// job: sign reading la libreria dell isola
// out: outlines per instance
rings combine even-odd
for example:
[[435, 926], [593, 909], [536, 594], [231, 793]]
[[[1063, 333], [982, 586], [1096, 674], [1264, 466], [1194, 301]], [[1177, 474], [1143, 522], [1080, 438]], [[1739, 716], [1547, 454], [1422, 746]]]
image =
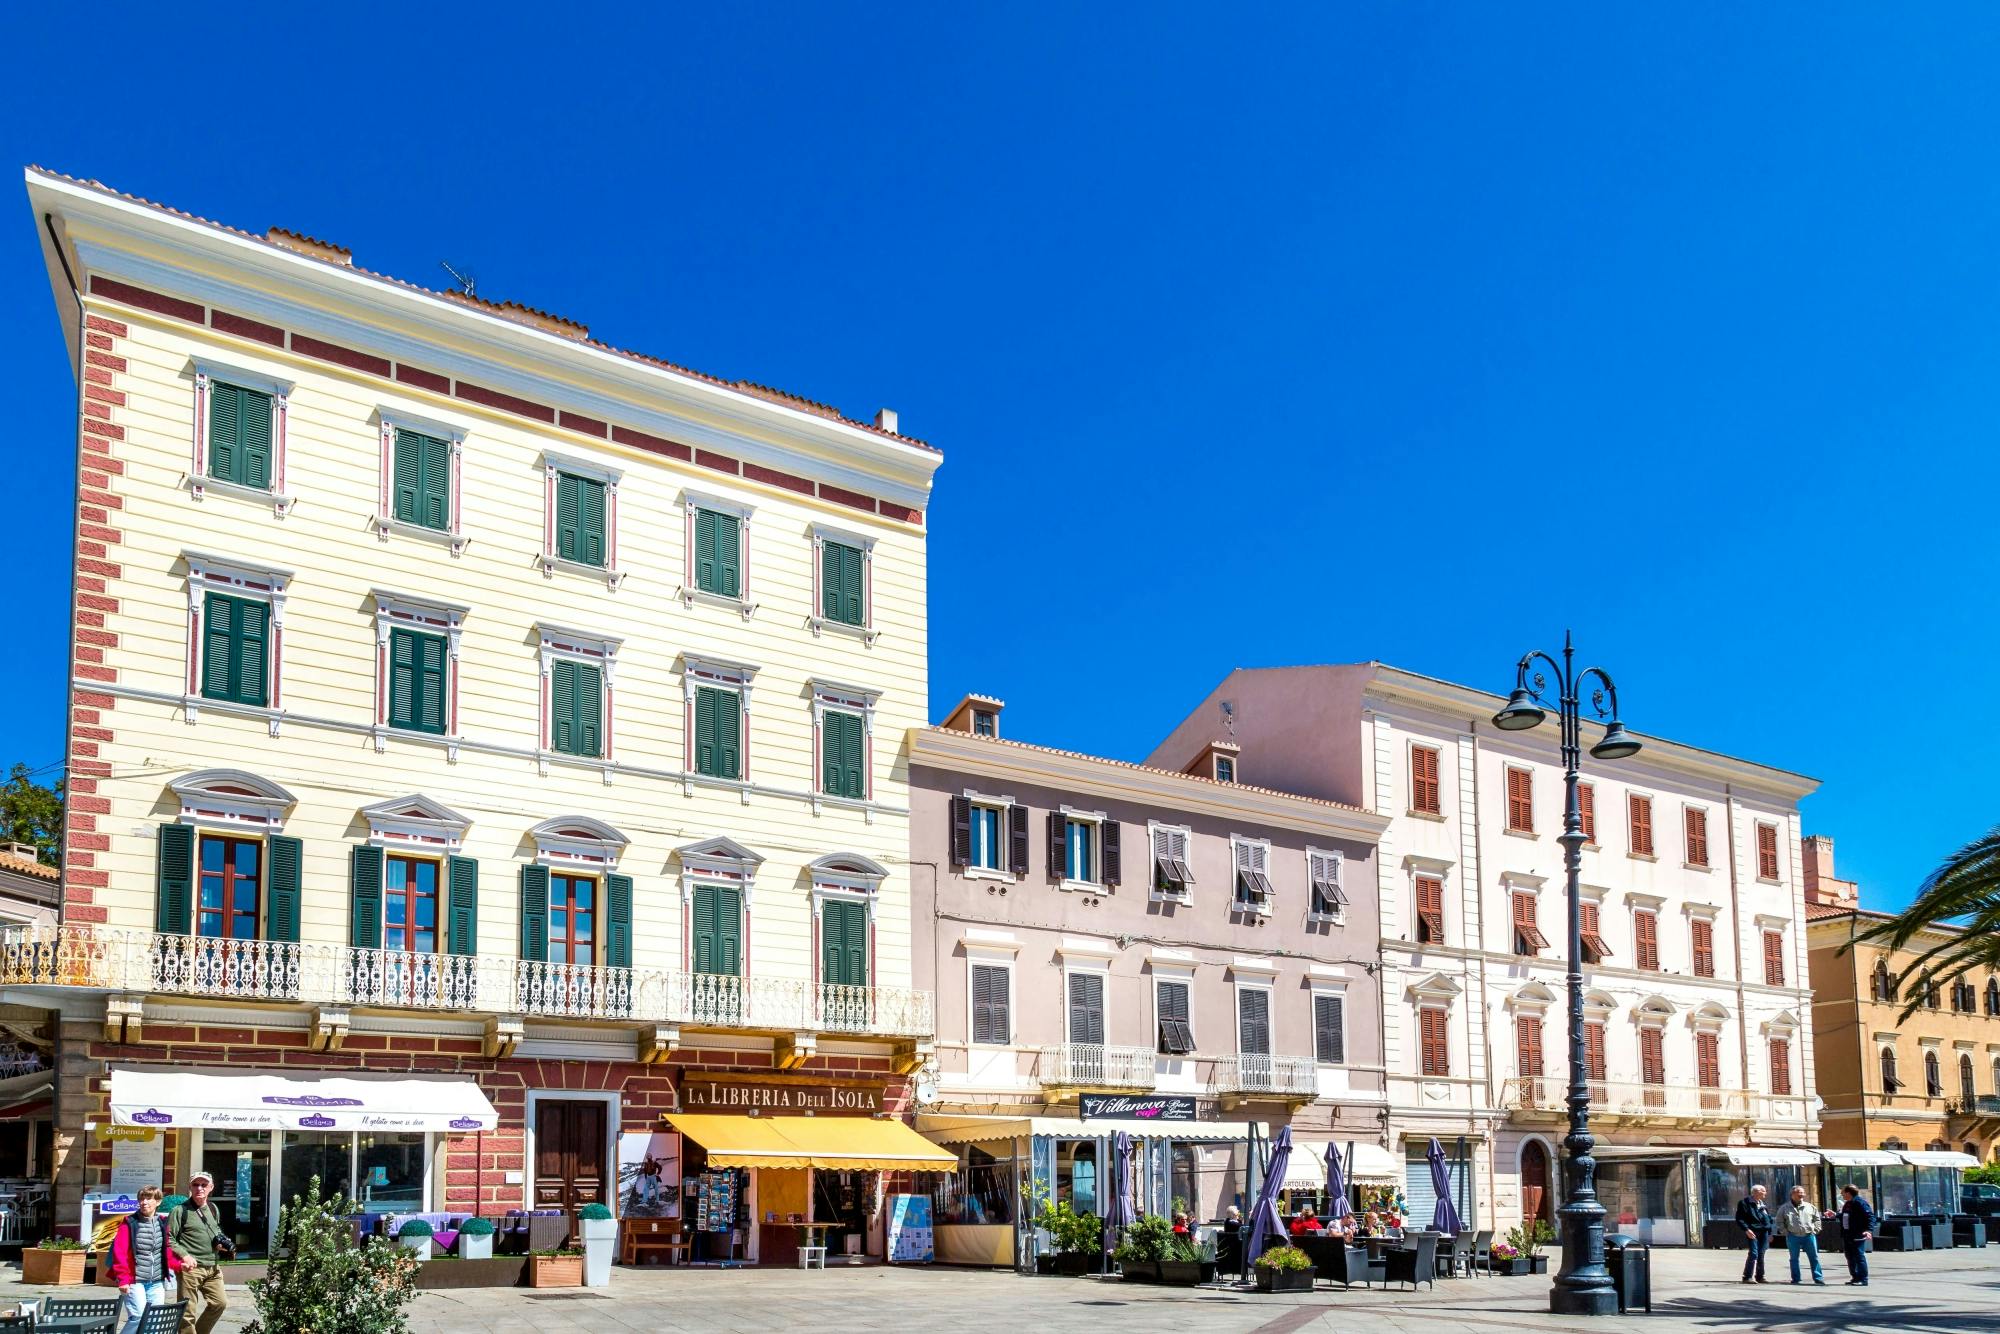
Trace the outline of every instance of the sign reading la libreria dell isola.
[[833, 1114], [872, 1115], [883, 1111], [884, 1087], [874, 1085], [759, 1082], [704, 1079], [690, 1075], [680, 1092], [682, 1111], [777, 1114]]

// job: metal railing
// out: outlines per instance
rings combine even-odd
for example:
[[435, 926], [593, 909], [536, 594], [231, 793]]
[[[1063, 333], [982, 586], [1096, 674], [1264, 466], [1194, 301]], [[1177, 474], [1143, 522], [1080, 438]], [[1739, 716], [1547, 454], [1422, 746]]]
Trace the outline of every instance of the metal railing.
[[0, 985], [191, 995], [211, 998], [451, 1012], [509, 1013], [570, 1019], [925, 1038], [934, 1032], [933, 993], [913, 988], [816, 984], [798, 979], [729, 976], [656, 969], [622, 968], [256, 940], [228, 940], [82, 925], [65, 925], [0, 931]]
[[[1590, 1081], [1590, 1113], [1599, 1116], [1657, 1120], [1684, 1120], [1751, 1119], [1750, 1097], [1744, 1090], [1629, 1081]], [[1567, 1113], [1568, 1081], [1550, 1076], [1507, 1079], [1502, 1088], [1501, 1107], [1509, 1111], [1559, 1116]]]
[[1056, 1044], [1042, 1047], [1039, 1080], [1048, 1087], [1080, 1087], [1152, 1090], [1156, 1085], [1156, 1053], [1153, 1048], [1110, 1046], [1091, 1044]]
[[1318, 1076], [1316, 1062], [1310, 1058], [1252, 1053], [1240, 1053], [1217, 1058], [1212, 1083], [1215, 1092], [1242, 1093], [1263, 1093], [1291, 1097], [1315, 1098], [1318, 1093]]
[[1961, 1117], [2000, 1117], [2000, 1095], [1976, 1095], [1969, 1099], [1962, 1097], [1951, 1102], [1948, 1109], [1949, 1115]]

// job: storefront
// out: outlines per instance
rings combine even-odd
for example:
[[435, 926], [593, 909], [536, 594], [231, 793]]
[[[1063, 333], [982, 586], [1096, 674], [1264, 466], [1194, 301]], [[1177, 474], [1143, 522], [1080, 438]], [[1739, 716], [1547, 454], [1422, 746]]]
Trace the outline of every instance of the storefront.
[[[1355, 1141], [1333, 1141], [1340, 1152], [1350, 1209], [1361, 1210], [1370, 1197], [1382, 1190], [1398, 1188], [1404, 1185], [1404, 1164], [1378, 1144]], [[1329, 1217], [1332, 1204], [1326, 1192], [1326, 1141], [1295, 1139], [1282, 1189], [1281, 1212], [1289, 1215], [1309, 1206], [1322, 1218]]]

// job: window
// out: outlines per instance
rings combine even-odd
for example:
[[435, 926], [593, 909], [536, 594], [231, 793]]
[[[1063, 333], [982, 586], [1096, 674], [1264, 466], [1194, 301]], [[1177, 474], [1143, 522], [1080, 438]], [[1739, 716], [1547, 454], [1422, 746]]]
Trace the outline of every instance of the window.
[[[1701, 1089], [1718, 1089], [1720, 1084], [1719, 1036], [1716, 1032], [1700, 1031], [1695, 1034], [1695, 1045], [1697, 1061], [1697, 1084]], [[1706, 1108], [1713, 1106], [1710, 1100], [1704, 1099], [1702, 1105]]]
[[1594, 813], [1594, 786], [1588, 783], [1579, 783], [1578, 790], [1580, 829], [1589, 845], [1596, 845]]
[[1579, 906], [1582, 943], [1586, 962], [1593, 964], [1602, 964], [1611, 957], [1611, 951], [1600, 930], [1600, 904], [1593, 902], [1582, 902]]
[[819, 981], [830, 986], [864, 987], [868, 984], [868, 904], [856, 899], [827, 897], [822, 901], [820, 915], [822, 967]]
[[1664, 1059], [1664, 1033], [1659, 1027], [1646, 1026], [1640, 1028], [1638, 1033], [1640, 1049], [1642, 1084], [1657, 1087], [1667, 1083]]
[[821, 615], [826, 622], [859, 627], [865, 623], [864, 551], [860, 547], [824, 539], [821, 544]]
[[596, 924], [598, 916], [596, 877], [557, 873], [550, 875], [548, 945], [547, 961], [558, 964], [590, 965], [595, 963]]
[[1421, 1048], [1421, 1073], [1427, 1077], [1449, 1078], [1450, 1070], [1448, 1035], [1448, 1012], [1442, 1008], [1426, 1007], [1418, 1010]]
[[1606, 1024], [1601, 1020], [1585, 1022], [1585, 1044], [1586, 1074], [1590, 1082], [1603, 1084], [1607, 1079], [1606, 1044]]
[[867, 753], [863, 715], [826, 709], [821, 715], [821, 758], [822, 792], [828, 795], [860, 800], [867, 796]]
[[1896, 1055], [1893, 1048], [1883, 1047], [1879, 1054], [1879, 1062], [1883, 1091], [1885, 1095], [1892, 1095], [1900, 1089], [1901, 1085], [1898, 1075]]
[[1511, 832], [1533, 833], [1532, 781], [1530, 771], [1525, 768], [1510, 766], [1506, 768], [1507, 828]]
[[1341, 853], [1321, 851], [1309, 848], [1307, 853], [1311, 898], [1310, 913], [1316, 917], [1337, 917], [1348, 901], [1341, 886], [1341, 872], [1344, 860]]
[[1926, 1008], [1934, 1010], [1939, 1009], [1939, 990], [1935, 980], [1927, 979], [1922, 983], [1923, 989], [1923, 1004]]
[[554, 554], [561, 561], [601, 568], [607, 564], [606, 483], [601, 480], [560, 471], [556, 478]]
[[1684, 811], [1684, 818], [1686, 845], [1686, 860], [1689, 866], [1704, 868], [1709, 866], [1709, 857], [1705, 810], [1695, 807], [1687, 807]]
[[1792, 1092], [1790, 1052], [1790, 1039], [1783, 1037], [1772, 1037], [1769, 1041], [1770, 1078], [1772, 1094], [1782, 1096], [1790, 1096]]
[[694, 584], [699, 591], [718, 597], [734, 599], [742, 597], [741, 517], [707, 508], [696, 508], [694, 516]]
[[261, 491], [271, 489], [274, 398], [272, 394], [213, 380], [209, 390], [208, 466], [206, 475], [211, 479]]
[[1313, 1008], [1316, 1061], [1321, 1064], [1344, 1064], [1344, 996], [1328, 992], [1316, 992], [1313, 996]]
[[1097, 879], [1097, 825], [1088, 821], [1063, 817], [1064, 839], [1064, 879], [1082, 883], [1095, 883]]
[[1538, 927], [1538, 900], [1534, 893], [1516, 890], [1512, 895], [1512, 917], [1515, 935], [1515, 954], [1534, 957], [1548, 946], [1548, 941]]
[[[461, 629], [468, 608], [379, 590], [372, 591], [376, 607], [377, 671], [374, 739], [377, 751], [386, 751], [391, 730], [453, 738], [456, 732], [456, 677]], [[457, 742], [447, 741], [448, 758], [456, 758]]]
[[1756, 834], [1759, 879], [1776, 882], [1779, 876], [1778, 831], [1774, 824], [1758, 823]]
[[1220, 783], [1231, 784], [1235, 783], [1235, 774], [1234, 759], [1227, 757], [1218, 756], [1215, 761], [1215, 780]]
[[1169, 897], [1185, 897], [1192, 889], [1193, 877], [1188, 863], [1190, 832], [1187, 828], [1151, 826], [1150, 834], [1154, 871], [1154, 888], [1157, 893]]
[[1544, 1016], [1539, 1011], [1516, 1014], [1517, 1070], [1522, 1079], [1540, 1079], [1544, 1074], [1543, 1032]]
[[[2000, 1016], [2000, 979], [1989, 978], [1985, 990], [1985, 1013], [1990, 1016]], [[1878, 964], [1878, 968], [1883, 967]]]
[[601, 755], [603, 682], [599, 667], [564, 658], [553, 662], [551, 672], [550, 724], [549, 747], [556, 752], [581, 757], [597, 758]]
[[1660, 967], [1658, 947], [1658, 916], [1656, 911], [1649, 909], [1641, 909], [1634, 912], [1635, 948], [1635, 961], [1638, 968], [1645, 971], [1658, 971]]
[[1026, 809], [1003, 800], [978, 799], [969, 793], [951, 798], [950, 825], [952, 866], [1001, 873], [1022, 874], [1026, 872], [1028, 833]]
[[702, 974], [732, 976], [740, 975], [742, 964], [741, 890], [733, 885], [700, 884], [695, 887], [692, 895], [693, 925], [691, 936], [693, 971]]
[[452, 529], [451, 480], [452, 443], [447, 439], [409, 429], [393, 428], [393, 459], [391, 517], [398, 522], [447, 533]]
[[1411, 810], [1417, 814], [1442, 815], [1439, 775], [1440, 751], [1435, 747], [1412, 746], [1410, 753], [1411, 772], [1410, 777], [1411, 790], [1410, 799]]
[[972, 1043], [987, 1045], [1006, 1045], [1011, 1039], [1010, 991], [1011, 987], [1011, 969], [1003, 965], [975, 964], [971, 966], [972, 998]]
[[265, 602], [209, 591], [204, 606], [201, 692], [206, 698], [262, 707], [267, 704], [268, 626], [270, 608]]
[[1156, 986], [1157, 1053], [1168, 1055], [1190, 1055], [1195, 1050], [1190, 1023], [1190, 983], [1182, 980], [1157, 979]]
[[1239, 1053], [1246, 1055], [1269, 1055], [1271, 1051], [1270, 1008], [1271, 991], [1261, 986], [1238, 986], [1237, 993], [1239, 1028]]
[[1770, 986], [1784, 986], [1785, 976], [1782, 933], [1774, 930], [1767, 930], [1762, 933], [1764, 982]]
[[1268, 843], [1233, 838], [1232, 845], [1235, 869], [1235, 910], [1268, 913], [1273, 906], [1274, 892], [1269, 879], [1270, 848]]
[[993, 807], [973, 804], [970, 808], [971, 836], [969, 864], [985, 869], [1002, 870], [1001, 851], [1001, 811]]
[[1943, 1096], [1943, 1087], [1939, 1059], [1936, 1050], [1925, 1050], [1924, 1055], [1925, 1083], [1927, 1096], [1936, 1098]]
[[1694, 975], [1701, 977], [1715, 977], [1713, 938], [1713, 924], [1709, 919], [1697, 917], [1690, 921], [1690, 936]]
[[1654, 855], [1652, 824], [1652, 801], [1650, 797], [1632, 794], [1628, 798], [1630, 833], [1630, 851], [1634, 856], [1649, 857]]
[[205, 835], [199, 837], [200, 853], [196, 934], [206, 938], [252, 940], [259, 938], [263, 845], [258, 839]]
[[1975, 1078], [1972, 1057], [1968, 1054], [1961, 1054], [1958, 1061], [1959, 1069], [1960, 1095], [1966, 1110], [1971, 1110], [1976, 1094]]
[[1418, 875], [1414, 878], [1417, 937], [1418, 944], [1443, 944], [1445, 939], [1443, 900], [1443, 882], [1440, 877], [1431, 875]]
[[989, 738], [997, 736], [997, 714], [990, 710], [975, 710], [973, 716], [973, 730], [976, 735]]
[[385, 859], [383, 893], [383, 949], [432, 955], [438, 951], [439, 901], [439, 862], [430, 859], [391, 855]]
[[446, 731], [447, 641], [443, 636], [402, 629], [391, 629], [388, 648], [389, 703], [388, 722], [390, 727], [440, 735]]
[[694, 750], [696, 771], [706, 776], [735, 780], [742, 778], [741, 753], [741, 715], [740, 698], [736, 692], [718, 688], [703, 686], [696, 689], [694, 707]]
[[1067, 1042], [1078, 1045], [1099, 1046], [1104, 1045], [1104, 974], [1095, 972], [1071, 972], [1067, 975], [1068, 1007]]
[[[1871, 990], [1874, 999], [1878, 1001], [1891, 1002], [1896, 999], [1897, 989], [1885, 959], [1878, 959], [1874, 967]], [[2000, 997], [2000, 992], [1993, 984], [1989, 984], [1989, 997]]]

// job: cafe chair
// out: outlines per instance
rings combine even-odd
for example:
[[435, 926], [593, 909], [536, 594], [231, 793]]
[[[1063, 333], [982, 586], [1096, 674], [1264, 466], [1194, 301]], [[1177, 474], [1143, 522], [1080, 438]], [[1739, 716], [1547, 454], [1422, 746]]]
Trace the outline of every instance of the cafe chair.
[[44, 1302], [40, 1316], [44, 1321], [66, 1320], [100, 1320], [115, 1321], [119, 1315], [120, 1299], [116, 1296], [103, 1299], [51, 1298]]
[[1492, 1260], [1491, 1251], [1493, 1235], [1493, 1229], [1483, 1229], [1475, 1233], [1472, 1258], [1473, 1273], [1477, 1275], [1483, 1272], [1490, 1276]]
[[1441, 1234], [1435, 1232], [1407, 1233], [1402, 1244], [1385, 1251], [1383, 1258], [1385, 1283], [1396, 1282], [1407, 1284], [1412, 1290], [1420, 1283], [1435, 1287], [1437, 1246]]
[[1470, 1274], [1474, 1248], [1474, 1240], [1472, 1234], [1462, 1231], [1452, 1238], [1450, 1248], [1443, 1258], [1443, 1269], [1447, 1277], [1456, 1277]]
[[186, 1304], [183, 1300], [172, 1303], [149, 1306], [144, 1312], [136, 1328], [136, 1334], [177, 1334]]
[[8, 1331], [21, 1331], [30, 1332], [34, 1329], [35, 1319], [34, 1315], [16, 1315], [12, 1316], [0, 1316], [0, 1334], [4, 1334]]

